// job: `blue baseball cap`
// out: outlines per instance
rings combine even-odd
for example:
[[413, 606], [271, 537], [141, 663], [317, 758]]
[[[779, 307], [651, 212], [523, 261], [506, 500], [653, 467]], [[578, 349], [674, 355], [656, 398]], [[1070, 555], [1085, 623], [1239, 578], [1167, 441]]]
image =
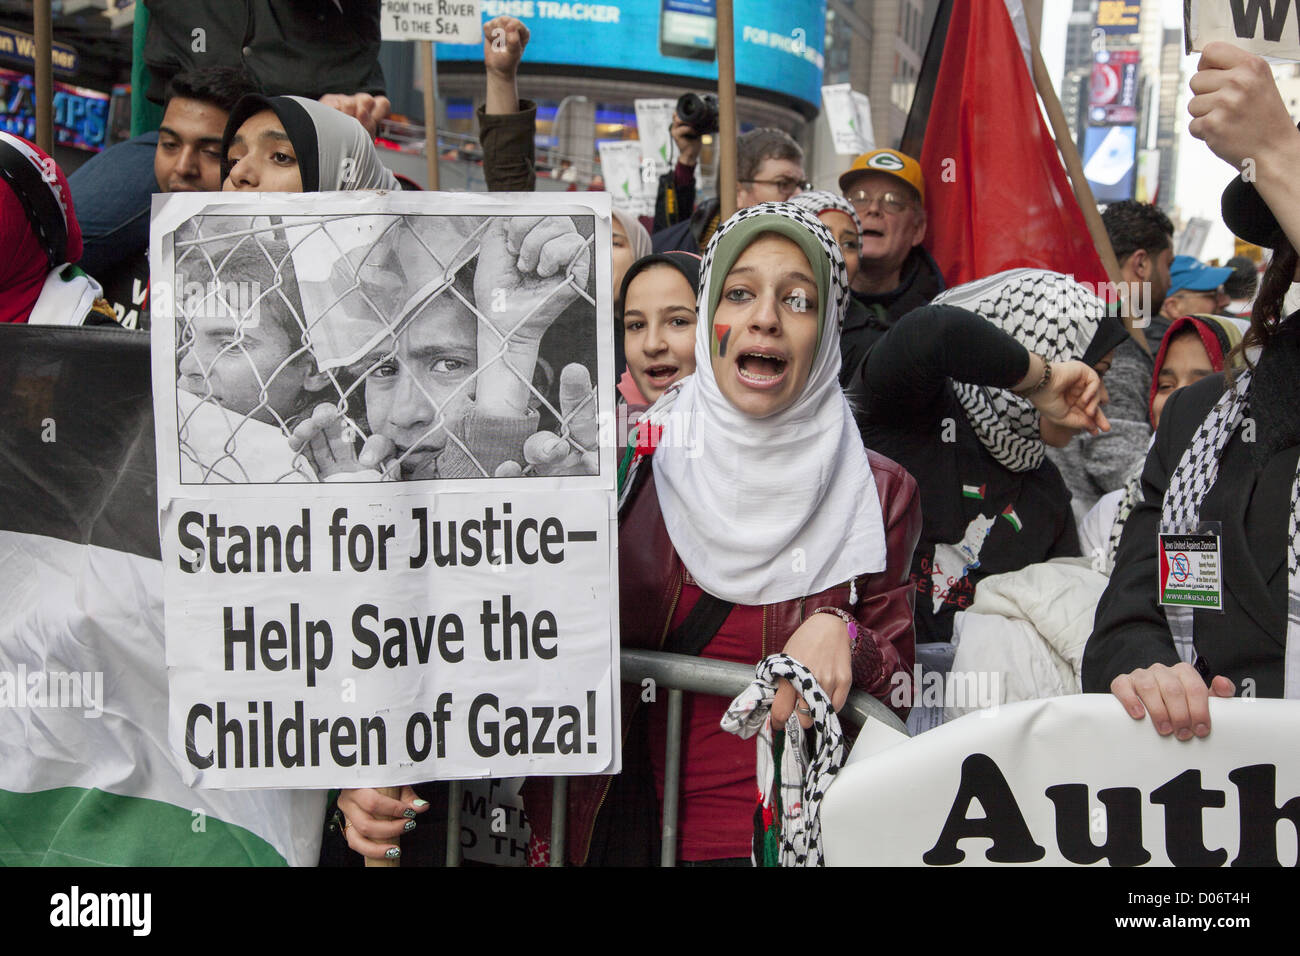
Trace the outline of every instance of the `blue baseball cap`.
[[1173, 259], [1170, 267], [1171, 283], [1169, 294], [1185, 290], [1201, 292], [1214, 291], [1224, 284], [1233, 273], [1233, 269], [1225, 267], [1211, 267], [1190, 256], [1180, 255]]

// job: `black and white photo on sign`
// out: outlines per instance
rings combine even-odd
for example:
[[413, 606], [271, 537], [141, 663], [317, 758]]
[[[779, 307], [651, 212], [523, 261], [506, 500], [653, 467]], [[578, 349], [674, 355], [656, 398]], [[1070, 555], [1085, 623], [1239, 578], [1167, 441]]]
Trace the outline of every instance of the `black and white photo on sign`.
[[596, 474], [598, 348], [593, 215], [399, 214], [246, 215], [217, 204], [179, 223], [171, 235], [175, 267], [174, 291], [177, 440], [181, 483], [257, 483], [447, 479]]

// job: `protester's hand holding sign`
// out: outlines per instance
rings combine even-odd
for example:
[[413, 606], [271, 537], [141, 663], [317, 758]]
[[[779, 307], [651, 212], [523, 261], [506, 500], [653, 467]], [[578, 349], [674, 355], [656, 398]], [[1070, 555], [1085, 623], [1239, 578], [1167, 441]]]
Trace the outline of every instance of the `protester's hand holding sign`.
[[542, 337], [559, 315], [572, 303], [587, 283], [592, 261], [588, 243], [568, 219], [515, 217], [492, 222], [482, 239], [474, 281], [476, 305], [488, 328], [480, 328], [478, 339], [478, 377], [476, 405], [481, 412], [501, 416], [519, 416], [527, 411], [530, 385]]
[[1158, 663], [1115, 678], [1110, 689], [1134, 719], [1140, 720], [1149, 713], [1158, 733], [1164, 736], [1174, 733], [1179, 740], [1189, 740], [1192, 736], [1205, 737], [1210, 733], [1209, 696], [1232, 698], [1235, 692], [1233, 682], [1225, 676], [1216, 676], [1208, 688], [1201, 675], [1192, 665], [1184, 661], [1171, 667]]
[[384, 796], [377, 788], [342, 789], [337, 801], [344, 818], [343, 832], [350, 848], [365, 857], [376, 860], [397, 859], [401, 855], [396, 843], [402, 834], [415, 828], [415, 816], [428, 810], [429, 804], [418, 797], [411, 786], [403, 786], [398, 800]]
[[1300, 244], [1300, 185], [1292, 174], [1296, 159], [1300, 154], [1300, 133], [1291, 119], [1267, 62], [1230, 44], [1215, 41], [1206, 45], [1190, 85], [1194, 95], [1188, 104], [1190, 133], [1205, 142], [1217, 156], [1234, 166], [1247, 181], [1252, 181], [1293, 244]]

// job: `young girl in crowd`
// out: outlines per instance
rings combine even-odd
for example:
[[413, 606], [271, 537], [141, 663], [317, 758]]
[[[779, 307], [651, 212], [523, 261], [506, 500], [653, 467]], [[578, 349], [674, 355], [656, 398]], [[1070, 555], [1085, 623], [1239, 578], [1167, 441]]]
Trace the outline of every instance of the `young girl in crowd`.
[[870, 351], [854, 382], [865, 444], [896, 459], [918, 480], [925, 525], [912, 564], [918, 641], [951, 641], [953, 614], [970, 607], [979, 579], [1057, 557], [1080, 553], [1067, 487], [1045, 455], [1046, 444], [1064, 445], [1081, 426], [1094, 433], [1109, 426], [1097, 406], [1106, 398], [1099, 378], [1126, 332], [1119, 320], [1106, 316], [1104, 303], [1068, 277], [1040, 270], [1018, 269], [956, 287], [902, 318]]
[[[862, 224], [855, 207], [847, 199], [826, 191], [806, 191], [788, 201], [814, 214], [829, 229], [836, 240], [844, 257], [850, 286], [859, 271]], [[871, 316], [867, 306], [852, 296], [844, 322], [845, 335], [841, 337], [842, 363], [840, 377], [841, 385], [847, 388], [865, 355], [865, 348], [860, 336], [852, 333], [869, 323]]]
[[[657, 443], [630, 451], [620, 510], [620, 604], [622, 645], [668, 650], [751, 664], [781, 649], [812, 669], [838, 709], [852, 685], [887, 699], [893, 674], [910, 672], [913, 658], [908, 560], [920, 522], [914, 483], [897, 465], [864, 450], [838, 383], [838, 335], [848, 291], [842, 256], [829, 232], [812, 216], [785, 204], [764, 204], [739, 212], [714, 236], [704, 257], [695, 340], [695, 374], [672, 384], [653, 407], [649, 421], [663, 427]], [[624, 693], [625, 770], [621, 776], [571, 780], [568, 819], [570, 863], [652, 861], [664, 786], [665, 710]], [[754, 745], [720, 730], [726, 699], [695, 695], [684, 704], [679, 858], [685, 861], [748, 861], [753, 834]], [[549, 800], [528, 792], [535, 835], [546, 834]], [[778, 725], [802, 704], [787, 685], [772, 715]]]
[[622, 339], [628, 368], [619, 385], [620, 396], [638, 411], [655, 402], [672, 383], [692, 374], [695, 370], [694, 350], [700, 258], [692, 253], [677, 251], [641, 257], [626, 270], [619, 297], [622, 307]]
[[[1178, 318], [1168, 328], [1156, 355], [1149, 398], [1149, 420], [1153, 430], [1158, 428], [1161, 412], [1168, 398], [1175, 392], [1215, 373], [1223, 372], [1229, 361], [1229, 356], [1241, 343], [1245, 321], [1222, 316], [1196, 315]], [[1141, 500], [1141, 463], [1124, 487], [1102, 496], [1081, 522], [1079, 530], [1084, 555], [1104, 554], [1107, 573], [1113, 567], [1124, 525], [1136, 504]], [[1242, 356], [1239, 350], [1231, 361], [1234, 367], [1241, 367]]]
[[[1249, 366], [1239, 373], [1210, 376], [1169, 396], [1142, 477], [1142, 502], [1135, 507], [1125, 527], [1111, 581], [1101, 601], [1083, 662], [1084, 691], [1112, 691], [1135, 720], [1149, 715], [1158, 732], [1185, 740], [1210, 734], [1208, 698], [1232, 696], [1239, 688], [1259, 697], [1300, 698], [1300, 540], [1295, 527], [1300, 508], [1300, 314], [1284, 315], [1283, 298], [1298, 274], [1296, 244], [1300, 239], [1300, 208], [1292, 174], [1300, 141], [1266, 65], [1232, 46], [1208, 44], [1193, 84], [1192, 131], [1235, 168], [1246, 155], [1254, 158], [1258, 175], [1252, 183], [1235, 177], [1224, 193], [1222, 206], [1226, 225], [1239, 237], [1273, 250], [1241, 349], [1246, 351]], [[1161, 571], [1172, 559], [1158, 535], [1196, 535], [1219, 550], [1218, 575], [1201, 586], [1218, 597], [1221, 611], [1158, 603]], [[1235, 90], [1233, 98], [1215, 96], [1226, 84]]]
[[102, 297], [100, 285], [73, 265], [82, 255], [82, 239], [66, 177], [53, 159], [29, 141], [0, 131], [0, 249], [5, 250], [0, 265], [0, 322], [65, 325], [116, 324], [115, 312]]

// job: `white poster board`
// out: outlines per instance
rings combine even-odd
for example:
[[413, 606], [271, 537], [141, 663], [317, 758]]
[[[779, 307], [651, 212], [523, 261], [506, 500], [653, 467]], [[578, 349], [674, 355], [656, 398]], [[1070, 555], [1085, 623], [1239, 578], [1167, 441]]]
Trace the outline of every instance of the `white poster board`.
[[1184, 0], [1184, 19], [1189, 51], [1201, 51], [1208, 42], [1223, 41], [1255, 54], [1285, 60], [1300, 60], [1300, 9], [1288, 0], [1255, 2], [1251, 0]]
[[822, 828], [827, 864], [844, 866], [1058, 865], [1296, 865], [1297, 857], [1296, 808], [1300, 800], [1300, 765], [1294, 758], [1294, 742], [1300, 730], [1300, 702], [1256, 699], [1211, 700], [1210, 736], [1183, 741], [1158, 735], [1149, 719], [1134, 721], [1111, 694], [1083, 694], [1014, 704], [967, 715], [910, 739], [895, 733], [889, 740], [866, 730], [821, 804]]
[[381, 19], [381, 39], [387, 41], [427, 40], [437, 43], [474, 44], [484, 42], [479, 0], [382, 0]]
[[653, 161], [656, 178], [672, 169], [675, 146], [671, 136], [671, 125], [677, 101], [670, 99], [635, 99], [634, 104], [638, 135], [642, 159]]
[[608, 141], [599, 143], [599, 152], [605, 187], [612, 197], [612, 204], [615, 209], [637, 216], [653, 216], [658, 181], [649, 166], [648, 161], [643, 161], [641, 145], [636, 141]]
[[854, 91], [849, 83], [822, 86], [823, 105], [837, 154], [856, 155], [871, 151], [875, 146], [869, 99], [863, 94]]
[[[599, 446], [596, 421], [613, 417], [609, 203], [602, 193], [571, 197], [356, 193], [320, 194], [173, 194], [155, 197], [151, 239], [154, 303], [153, 364], [171, 745], [195, 787], [383, 787], [439, 779], [607, 772], [618, 767], [615, 449]], [[528, 464], [558, 441], [554, 466]]]

